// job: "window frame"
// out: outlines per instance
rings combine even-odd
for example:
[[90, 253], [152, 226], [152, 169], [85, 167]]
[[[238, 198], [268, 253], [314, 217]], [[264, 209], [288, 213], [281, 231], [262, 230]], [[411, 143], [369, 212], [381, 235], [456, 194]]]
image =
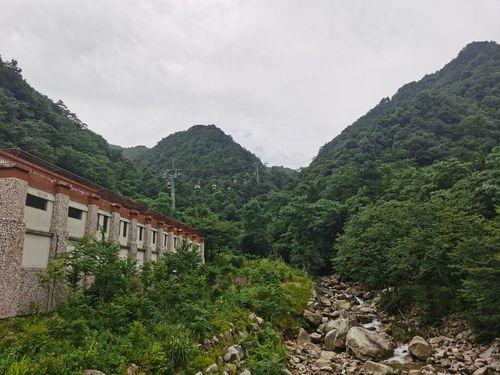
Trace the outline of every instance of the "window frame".
[[25, 206], [36, 209], [44, 211], [47, 211], [48, 204], [48, 200], [39, 196], [28, 193], [27, 194], [26, 199]]
[[[79, 220], [81, 221], [83, 217], [83, 210], [79, 209], [75, 207], [69, 206], [68, 209], [68, 218], [73, 218], [71, 219]], [[73, 213], [78, 213], [78, 215], [77, 216], [73, 216], [70, 214], [73, 210]]]

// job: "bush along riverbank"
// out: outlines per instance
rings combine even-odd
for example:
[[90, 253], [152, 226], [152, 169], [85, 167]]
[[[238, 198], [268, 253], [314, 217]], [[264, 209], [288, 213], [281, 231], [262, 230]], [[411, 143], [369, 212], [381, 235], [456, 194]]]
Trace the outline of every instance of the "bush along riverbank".
[[[259, 374], [282, 374], [286, 363], [286, 354], [282, 334], [297, 330], [301, 314], [311, 296], [312, 284], [308, 277], [281, 262], [265, 259], [253, 260], [231, 255], [221, 256], [214, 264], [202, 265], [197, 253], [185, 244], [176, 252], [159, 261], [140, 268], [131, 260], [118, 258], [118, 247], [106, 242], [85, 241], [78, 244], [72, 252], [56, 260], [41, 278], [41, 282], [48, 284], [55, 282], [67, 285], [68, 299], [51, 313], [37, 313], [34, 305], [33, 315], [0, 321], [0, 373], [13, 375], [32, 374], [125, 374], [194, 374], [198, 373]], [[94, 281], [90, 287], [81, 288], [89, 278]]]
[[440, 327], [425, 327], [418, 323], [418, 316], [389, 315], [379, 310], [380, 296], [356, 284], [343, 282], [336, 275], [320, 278], [316, 286], [315, 292], [303, 313], [304, 325], [299, 331], [295, 339], [286, 341], [288, 356], [287, 362], [290, 373], [294, 374], [371, 374], [375, 375], [396, 374], [453, 374], [496, 375], [500, 374], [500, 339], [496, 339], [487, 344], [480, 344], [474, 341], [474, 334], [464, 321], [455, 316], [449, 316]]

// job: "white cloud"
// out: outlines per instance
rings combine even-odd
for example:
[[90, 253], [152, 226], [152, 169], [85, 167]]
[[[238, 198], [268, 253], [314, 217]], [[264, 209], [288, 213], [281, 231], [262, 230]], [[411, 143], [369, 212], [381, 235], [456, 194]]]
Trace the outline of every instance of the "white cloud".
[[139, 144], [153, 145], [163, 137], [196, 124], [216, 124], [265, 161], [295, 167], [307, 165], [320, 147], [386, 96], [391, 96], [401, 85], [438, 69], [455, 56], [462, 47], [474, 40], [500, 40], [500, 1], [441, 0], [435, 1], [293, 0], [211, 1], [207, 0], [105, 1], [70, 2], [65, 0], [19, 0], [2, 4], [0, 15], [0, 52], [4, 58], [18, 59], [28, 81], [38, 90], [54, 99], [61, 99], [92, 129], [113, 143], [127, 146]]

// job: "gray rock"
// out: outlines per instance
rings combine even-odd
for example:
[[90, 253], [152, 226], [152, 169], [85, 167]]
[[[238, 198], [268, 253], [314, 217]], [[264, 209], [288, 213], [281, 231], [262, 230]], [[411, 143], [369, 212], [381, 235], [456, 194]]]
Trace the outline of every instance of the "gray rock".
[[240, 353], [235, 346], [231, 346], [226, 349], [226, 352], [224, 356], [224, 361], [227, 362], [233, 362], [238, 361], [242, 358], [240, 358]]
[[340, 324], [337, 330], [336, 331], [336, 335], [334, 341], [334, 346], [335, 350], [337, 350], [344, 349], [346, 340], [347, 334], [352, 325], [350, 320], [348, 319], [344, 319]]
[[218, 366], [215, 364], [213, 364], [209, 366], [205, 371], [207, 373], [216, 373], [218, 370]]
[[340, 317], [339, 319], [331, 320], [326, 323], [323, 330], [326, 333], [334, 329], [337, 329], [339, 326], [342, 320]]
[[353, 327], [349, 329], [346, 338], [346, 347], [349, 352], [357, 358], [363, 360], [381, 360], [389, 358], [393, 354], [394, 344], [391, 338], [387, 334], [370, 331], [361, 327]]
[[480, 368], [473, 372], [473, 375], [487, 375], [488, 368], [487, 367], [483, 367], [481, 368]]
[[305, 309], [303, 315], [305, 320], [311, 325], [314, 327], [318, 327], [321, 323], [322, 322], [322, 318], [321, 314], [315, 313]]
[[319, 358], [316, 362], [316, 366], [321, 367], [325, 366], [330, 365], [335, 355], [335, 353], [331, 351], [328, 351], [322, 350]]
[[127, 368], [126, 375], [137, 375], [141, 372], [140, 371], [139, 367], [135, 364], [132, 364]]
[[248, 369], [244, 369], [239, 375], [251, 375], [251, 373]]
[[239, 360], [243, 360], [245, 356], [245, 354], [242, 346], [240, 345], [235, 345], [234, 347], [237, 351], [238, 352]]
[[84, 371], [84, 375], [106, 375], [106, 374], [100, 371], [93, 369], [87, 369], [85, 370]]
[[389, 366], [384, 364], [371, 361], [367, 361], [364, 366], [364, 371], [365, 375], [390, 375], [394, 374], [393, 368]]
[[335, 338], [338, 330], [334, 329], [330, 331], [325, 335], [325, 336], [323, 348], [328, 351], [331, 351], [335, 349]]
[[300, 328], [298, 334], [296, 341], [297, 345], [304, 345], [310, 341], [310, 338], [308, 333], [302, 328]]
[[231, 375], [235, 375], [237, 371], [237, 366], [235, 364], [231, 363], [229, 363], [225, 364], [225, 368], [224, 366], [226, 372]]
[[311, 341], [315, 343], [319, 343], [321, 341], [322, 335], [319, 333], [315, 332], [310, 335]]
[[432, 353], [432, 348], [430, 344], [423, 338], [419, 336], [415, 336], [410, 342], [408, 348], [409, 352], [416, 358], [420, 359], [421, 360], [426, 360]]
[[338, 307], [342, 310], [350, 310], [351, 308], [351, 302], [350, 302], [346, 300], [337, 300], [336, 302]]

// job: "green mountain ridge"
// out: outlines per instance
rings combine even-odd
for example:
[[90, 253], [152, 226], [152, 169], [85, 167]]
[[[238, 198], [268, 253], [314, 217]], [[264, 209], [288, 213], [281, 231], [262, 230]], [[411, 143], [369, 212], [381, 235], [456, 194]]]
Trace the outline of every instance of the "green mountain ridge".
[[301, 191], [306, 190], [313, 194], [333, 197], [337, 192], [324, 193], [324, 189], [330, 179], [336, 179], [335, 175], [354, 173], [359, 182], [354, 185], [350, 194], [362, 187], [365, 180], [362, 174], [371, 175], [376, 167], [384, 163], [396, 163], [422, 167], [438, 161], [453, 158], [466, 161], [473, 161], [480, 155], [484, 156], [500, 143], [499, 113], [500, 109], [500, 46], [494, 42], [475, 42], [466, 46], [457, 57], [436, 73], [427, 75], [419, 81], [406, 84], [391, 98], [385, 98], [375, 107], [351, 125], [344, 129], [340, 135], [324, 145], [309, 166], [301, 170], [295, 187]]
[[[71, 171], [142, 202], [155, 210], [180, 218], [205, 233], [207, 259], [214, 262], [226, 253], [278, 258], [312, 274], [338, 273], [343, 277], [384, 292], [380, 305], [391, 313], [416, 307], [421, 311], [423, 324], [433, 324], [451, 312], [460, 312], [471, 322], [479, 338], [490, 339], [499, 335], [500, 256], [498, 252], [500, 196], [500, 46], [494, 42], [475, 42], [466, 46], [457, 57], [440, 70], [404, 86], [391, 98], [386, 98], [323, 147], [311, 164], [298, 173], [279, 167], [268, 168], [255, 156], [214, 125], [197, 125], [162, 139], [152, 148], [141, 146], [123, 149], [111, 145], [90, 130], [60, 102], [56, 103], [35, 91], [22, 78], [16, 62], [0, 62], [0, 146], [21, 148]], [[170, 212], [170, 179], [160, 177], [167, 169], [179, 170], [175, 180], [177, 212]]]
[[[215, 126], [194, 126], [187, 130], [175, 133], [158, 142], [156, 146], [150, 149], [144, 146], [125, 148], [109, 144], [103, 137], [93, 132], [73, 113], [69, 111], [62, 101], [55, 102], [33, 89], [23, 78], [16, 61], [4, 61], [0, 60], [0, 148], [19, 148], [101, 185], [173, 215], [167, 207], [166, 196], [162, 195], [163, 206], [154, 205], [154, 200], [169, 190], [161, 172], [172, 167], [172, 159], [180, 171], [178, 185], [179, 206], [181, 210], [189, 207], [200, 195], [193, 192], [194, 186], [201, 186], [211, 195], [222, 189], [228, 191], [233, 188], [240, 208], [251, 196], [265, 193], [271, 189], [281, 189], [296, 172], [279, 167], [266, 168], [260, 160]], [[259, 185], [257, 181], [257, 166], [259, 170]]]
[[128, 196], [138, 195], [142, 188], [142, 175], [122, 156], [121, 152], [111, 147], [103, 137], [88, 129], [87, 125], [80, 121], [76, 115], [68, 110], [62, 101], [55, 102], [33, 89], [23, 78], [15, 60], [5, 61], [0, 60], [0, 148], [19, 148], [99, 184]]

